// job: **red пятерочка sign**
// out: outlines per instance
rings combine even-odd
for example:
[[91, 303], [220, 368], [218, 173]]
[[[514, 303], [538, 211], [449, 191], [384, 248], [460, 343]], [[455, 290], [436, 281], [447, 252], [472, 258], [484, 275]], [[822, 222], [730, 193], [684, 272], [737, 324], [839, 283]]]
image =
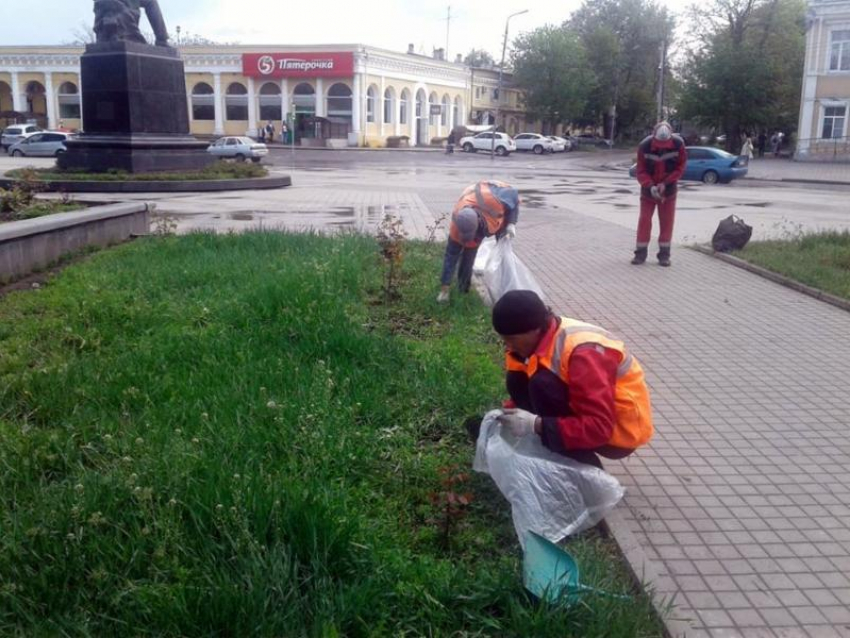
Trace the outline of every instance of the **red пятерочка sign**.
[[354, 76], [354, 55], [350, 52], [338, 53], [310, 52], [308, 53], [267, 53], [243, 54], [243, 72], [245, 76], [258, 78], [319, 77], [343, 77]]

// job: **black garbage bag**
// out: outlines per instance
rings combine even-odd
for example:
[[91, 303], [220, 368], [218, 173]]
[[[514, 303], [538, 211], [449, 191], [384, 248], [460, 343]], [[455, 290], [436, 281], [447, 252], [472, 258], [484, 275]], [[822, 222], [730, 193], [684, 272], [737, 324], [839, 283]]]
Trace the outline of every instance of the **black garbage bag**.
[[730, 216], [722, 220], [714, 234], [712, 240], [713, 249], [718, 252], [728, 252], [744, 248], [752, 236], [753, 228], [745, 223], [742, 219], [734, 215]]

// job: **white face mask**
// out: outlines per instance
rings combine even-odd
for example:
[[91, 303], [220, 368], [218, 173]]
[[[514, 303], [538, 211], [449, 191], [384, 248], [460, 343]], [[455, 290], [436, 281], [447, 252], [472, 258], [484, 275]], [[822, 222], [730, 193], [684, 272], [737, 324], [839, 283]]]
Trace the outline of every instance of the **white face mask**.
[[660, 124], [657, 128], [654, 136], [657, 141], [665, 142], [670, 140], [672, 137], [672, 131], [669, 125], [665, 124]]

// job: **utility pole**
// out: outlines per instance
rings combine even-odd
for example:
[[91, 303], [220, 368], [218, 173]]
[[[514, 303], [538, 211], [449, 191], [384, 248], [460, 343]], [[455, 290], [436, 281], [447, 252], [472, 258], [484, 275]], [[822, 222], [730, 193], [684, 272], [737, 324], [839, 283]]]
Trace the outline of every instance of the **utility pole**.
[[665, 37], [662, 41], [660, 49], [659, 75], [658, 84], [657, 107], [657, 116], [656, 121], [659, 122], [664, 119], [664, 89], [666, 70], [666, 56], [667, 42]]
[[496, 109], [495, 119], [491, 142], [491, 160], [495, 161], [495, 150], [496, 132], [498, 125], [503, 95], [503, 75], [506, 51], [509, 29], [509, 23], [511, 18], [530, 12], [527, 9], [522, 11], [509, 15], [506, 22], [501, 59], [499, 70]]

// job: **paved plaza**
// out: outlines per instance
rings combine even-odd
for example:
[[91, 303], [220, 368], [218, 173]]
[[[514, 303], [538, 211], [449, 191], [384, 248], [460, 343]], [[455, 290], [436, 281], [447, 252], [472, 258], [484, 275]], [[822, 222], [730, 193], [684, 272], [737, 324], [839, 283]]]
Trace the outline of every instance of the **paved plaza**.
[[[672, 269], [661, 269], [652, 260], [640, 268], [628, 265], [637, 217], [637, 185], [622, 171], [610, 170], [592, 153], [556, 158], [517, 156], [494, 162], [487, 157], [425, 153], [297, 153], [295, 157], [278, 151], [272, 155], [273, 171], [292, 172], [294, 187], [280, 191], [211, 195], [140, 196], [177, 221], [180, 231], [260, 228], [373, 229], [387, 211], [401, 215], [412, 237], [426, 238], [455, 201], [462, 188], [477, 179], [500, 178], [520, 187], [523, 197], [516, 250], [541, 283], [555, 311], [601, 325], [621, 335], [644, 366], [651, 386], [657, 434], [649, 446], [625, 461], [605, 463], [628, 489], [616, 518], [625, 526], [614, 532], [636, 538], [655, 575], [654, 589], [677, 604], [671, 629], [696, 638], [819, 638], [850, 636], [850, 455], [847, 362], [850, 358], [850, 314], [682, 246], [707, 242], [720, 219], [737, 213], [754, 226], [756, 238], [791, 236], [801, 230], [850, 227], [849, 187], [746, 181], [726, 186], [685, 185], [681, 191]], [[775, 162], [774, 172], [799, 165]], [[86, 200], [99, 201], [116, 197], [86, 196]]]

